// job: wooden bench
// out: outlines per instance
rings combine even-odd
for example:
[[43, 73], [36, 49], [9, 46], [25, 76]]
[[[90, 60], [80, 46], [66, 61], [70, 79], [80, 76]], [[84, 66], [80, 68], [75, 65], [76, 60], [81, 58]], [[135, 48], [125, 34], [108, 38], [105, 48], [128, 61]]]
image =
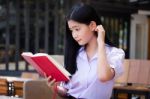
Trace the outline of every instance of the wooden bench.
[[6, 79], [0, 78], [0, 95], [8, 95], [8, 91], [9, 87], [8, 89], [8, 83]]
[[[150, 60], [144, 60], [130, 59], [126, 59], [123, 66], [125, 71], [123, 75], [119, 78], [116, 81], [116, 85], [114, 86], [113, 95], [113, 99], [131, 99], [132, 95], [142, 95], [146, 98], [144, 99], [150, 99]], [[124, 94], [124, 98], [119, 97], [119, 94]]]
[[23, 86], [24, 82], [30, 80], [34, 80], [32, 79], [26, 77], [29, 77], [30, 76], [24, 77], [26, 78], [17, 77], [2, 76], [0, 76], [0, 95], [11, 96], [23, 97]]

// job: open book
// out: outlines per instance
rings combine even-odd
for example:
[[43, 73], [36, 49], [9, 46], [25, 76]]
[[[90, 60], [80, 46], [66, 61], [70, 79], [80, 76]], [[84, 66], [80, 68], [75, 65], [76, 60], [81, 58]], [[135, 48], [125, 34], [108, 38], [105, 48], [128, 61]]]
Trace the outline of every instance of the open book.
[[47, 76], [53, 76], [51, 77], [56, 79], [56, 81], [67, 81], [69, 80], [69, 76], [71, 76], [71, 74], [66, 70], [64, 69], [66, 68], [62, 68], [64, 67], [53, 58], [49, 55], [45, 53], [41, 53], [33, 54], [30, 52], [24, 52], [21, 54], [24, 59], [37, 70], [37, 72], [41, 74], [43, 76], [44, 76], [44, 72]]

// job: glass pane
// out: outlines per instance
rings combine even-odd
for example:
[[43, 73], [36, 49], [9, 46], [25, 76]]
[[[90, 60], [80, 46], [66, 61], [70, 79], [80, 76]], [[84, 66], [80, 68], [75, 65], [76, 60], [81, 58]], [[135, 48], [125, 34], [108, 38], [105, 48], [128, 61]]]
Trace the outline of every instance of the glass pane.
[[121, 18], [119, 21], [119, 48], [123, 48], [123, 20]]
[[0, 70], [6, 70], [6, 64], [2, 63], [0, 63]]
[[26, 65], [25, 61], [19, 61], [19, 65], [18, 70], [26, 70]]
[[127, 38], [128, 32], [127, 34], [128, 30], [127, 32], [128, 29], [128, 25], [127, 22], [124, 22], [124, 32], [123, 45], [123, 49], [126, 50], [127, 48]]
[[8, 70], [13, 71], [17, 70], [16, 69], [16, 64], [14, 62], [10, 62], [9, 65], [9, 66]]
[[29, 65], [28, 66], [29, 71], [31, 71], [35, 70], [33, 66]]
[[136, 38], [139, 38], [137, 39], [136, 40], [136, 47], [135, 45], [136, 49], [135, 47], [136, 51], [135, 57], [138, 59], [141, 59], [143, 52], [142, 54], [143, 50], [143, 47], [140, 47], [143, 45], [142, 40], [143, 42], [142, 37], [143, 39], [142, 30], [142, 25], [140, 24], [136, 24]]

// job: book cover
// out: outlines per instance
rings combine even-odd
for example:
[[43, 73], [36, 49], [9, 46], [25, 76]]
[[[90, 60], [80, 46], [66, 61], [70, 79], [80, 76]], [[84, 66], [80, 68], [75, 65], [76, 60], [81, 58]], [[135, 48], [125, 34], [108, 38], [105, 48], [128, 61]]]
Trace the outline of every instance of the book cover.
[[72, 75], [66, 70], [64, 69], [66, 68], [62, 68], [64, 67], [53, 58], [49, 55], [45, 53], [41, 53], [33, 54], [29, 52], [24, 52], [21, 54], [25, 60], [37, 70], [37, 72], [39, 72], [43, 77], [45, 72], [47, 76], [53, 76], [51, 77], [56, 79], [56, 81], [67, 81], [71, 78], [68, 77]]

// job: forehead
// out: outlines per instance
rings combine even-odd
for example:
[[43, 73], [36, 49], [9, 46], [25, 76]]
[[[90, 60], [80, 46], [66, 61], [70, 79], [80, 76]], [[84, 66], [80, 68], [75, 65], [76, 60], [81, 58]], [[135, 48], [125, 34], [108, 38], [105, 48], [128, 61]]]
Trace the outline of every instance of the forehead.
[[68, 23], [69, 28], [72, 28], [81, 26], [82, 24], [78, 22], [71, 20], [69, 20]]

